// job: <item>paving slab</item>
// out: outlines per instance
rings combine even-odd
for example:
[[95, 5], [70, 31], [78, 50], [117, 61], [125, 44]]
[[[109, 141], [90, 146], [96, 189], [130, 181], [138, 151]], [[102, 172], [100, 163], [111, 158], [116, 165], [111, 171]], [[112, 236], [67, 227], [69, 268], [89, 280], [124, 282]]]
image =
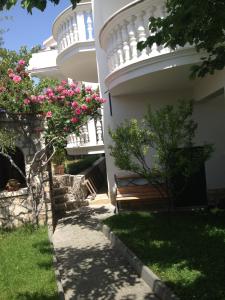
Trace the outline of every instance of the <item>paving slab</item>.
[[158, 299], [152, 292], [150, 288], [135, 272], [125, 259], [113, 248], [108, 240], [99, 229], [99, 224], [101, 220], [113, 214], [114, 206], [110, 205], [104, 205], [98, 206], [94, 206], [82, 207], [59, 221], [53, 235], [53, 241], [59, 270], [66, 300], [76, 299], [77, 300], [121, 300], [154, 300]]

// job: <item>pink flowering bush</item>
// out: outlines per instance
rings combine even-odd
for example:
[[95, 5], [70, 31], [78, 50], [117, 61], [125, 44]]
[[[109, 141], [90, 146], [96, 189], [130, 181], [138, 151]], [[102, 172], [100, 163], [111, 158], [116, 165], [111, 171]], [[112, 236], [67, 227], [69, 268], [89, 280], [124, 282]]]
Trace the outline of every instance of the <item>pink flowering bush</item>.
[[19, 116], [30, 114], [42, 116], [46, 122], [45, 135], [48, 140], [58, 136], [58, 141], [65, 141], [66, 136], [71, 133], [78, 133], [81, 126], [91, 118], [95, 118], [99, 116], [101, 107], [105, 100], [101, 98], [98, 92], [89, 87], [81, 86], [76, 83], [69, 84], [64, 80], [60, 82], [48, 79], [42, 80], [39, 84], [35, 85], [33, 81], [30, 77], [27, 71], [27, 65], [30, 57], [28, 52], [19, 55], [13, 54], [10, 51], [4, 50], [4, 55], [0, 56], [2, 63], [0, 67], [1, 76], [0, 79], [0, 109], [6, 112], [8, 115]]

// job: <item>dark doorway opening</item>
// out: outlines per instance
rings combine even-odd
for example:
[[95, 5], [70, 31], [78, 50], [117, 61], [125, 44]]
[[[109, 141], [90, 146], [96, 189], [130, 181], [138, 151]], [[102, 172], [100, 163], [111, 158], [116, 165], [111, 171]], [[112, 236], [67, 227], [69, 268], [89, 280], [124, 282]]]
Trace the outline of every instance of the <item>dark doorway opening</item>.
[[[0, 189], [3, 190], [6, 188], [6, 185], [9, 179], [15, 179], [21, 183], [20, 187], [26, 187], [26, 181], [17, 169], [11, 165], [10, 161], [7, 158], [0, 154]], [[17, 147], [16, 147], [14, 151], [8, 151], [8, 153], [12, 158], [16, 165], [20, 168], [24, 175], [25, 175], [25, 163], [24, 156], [21, 150]]]

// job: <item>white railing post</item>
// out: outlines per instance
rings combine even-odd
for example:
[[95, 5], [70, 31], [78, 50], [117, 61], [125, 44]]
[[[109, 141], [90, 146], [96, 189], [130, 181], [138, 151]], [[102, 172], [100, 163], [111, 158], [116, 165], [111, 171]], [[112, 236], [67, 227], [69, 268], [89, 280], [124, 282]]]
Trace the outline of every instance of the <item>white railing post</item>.
[[127, 63], [130, 59], [130, 51], [128, 35], [127, 28], [127, 21], [124, 21], [123, 25], [122, 26], [122, 33], [123, 49], [125, 63]]
[[[135, 24], [136, 22], [137, 34], [138, 38], [138, 42], [146, 41], [146, 34], [144, 24], [144, 13], [143, 11], [139, 13], [138, 12], [137, 18]], [[146, 49], [145, 49], [140, 52], [139, 50], [139, 56], [144, 57], [148, 54], [147, 53]]]
[[101, 119], [98, 118], [95, 123], [96, 133], [97, 144], [102, 144], [103, 142], [103, 136], [102, 123]]
[[93, 38], [93, 26], [92, 17], [92, 13], [90, 12], [88, 12], [87, 21], [87, 26], [88, 36], [88, 40], [93, 40], [94, 36]]
[[97, 145], [96, 132], [95, 127], [95, 123], [93, 119], [89, 121], [88, 124], [89, 140], [89, 144], [92, 145]]
[[86, 39], [86, 34], [85, 21], [85, 17], [84, 13], [86, 13], [82, 11], [77, 13], [77, 23], [78, 27], [79, 41], [85, 41]]
[[137, 43], [135, 27], [134, 20], [135, 22], [135, 18], [136, 17], [132, 16], [129, 18], [128, 29], [128, 33], [130, 46], [131, 52], [131, 59], [137, 59]]
[[73, 30], [74, 42], [77, 42], [79, 39], [78, 29], [77, 22], [76, 13], [74, 13], [73, 17], [73, 21], [72, 26]]

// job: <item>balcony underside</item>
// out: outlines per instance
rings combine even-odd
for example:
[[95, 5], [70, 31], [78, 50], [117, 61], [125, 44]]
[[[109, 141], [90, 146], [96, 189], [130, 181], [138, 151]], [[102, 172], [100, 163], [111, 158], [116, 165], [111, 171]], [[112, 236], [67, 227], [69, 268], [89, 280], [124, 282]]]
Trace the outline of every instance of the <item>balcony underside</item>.
[[60, 53], [57, 58], [57, 63], [61, 71], [65, 76], [73, 79], [79, 81], [94, 82], [98, 82], [95, 47], [94, 45], [94, 41], [89, 42], [82, 42], [74, 44]]
[[136, 62], [120, 68], [110, 74], [106, 79], [106, 84], [112, 95], [120, 95], [140, 93], [162, 91], [171, 91], [175, 89], [186, 89], [193, 87], [194, 81], [189, 79], [190, 73], [190, 66], [195, 63], [198, 63], [200, 59], [198, 54], [192, 49], [184, 49], [172, 53], [160, 55], [157, 57], [151, 58]]
[[97, 145], [91, 146], [86, 145], [78, 147], [76, 146], [68, 145], [66, 148], [68, 155], [81, 155], [94, 154], [98, 154], [105, 153], [104, 146], [102, 143], [101, 145]]
[[32, 76], [37, 77], [41, 79], [48, 77], [51, 78], [61, 80], [65, 79], [65, 76], [64, 76], [59, 68], [60, 67], [54, 66], [56, 67], [43, 68], [37, 69], [33, 69], [31, 72]]

